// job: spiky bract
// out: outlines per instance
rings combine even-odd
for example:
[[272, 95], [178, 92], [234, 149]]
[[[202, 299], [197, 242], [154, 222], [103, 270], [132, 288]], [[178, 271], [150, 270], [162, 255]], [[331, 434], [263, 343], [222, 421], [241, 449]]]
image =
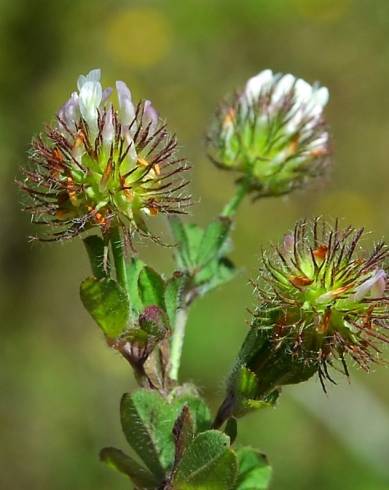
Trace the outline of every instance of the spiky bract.
[[25, 180], [19, 184], [31, 198], [25, 208], [32, 214], [33, 222], [45, 225], [42, 239], [55, 240], [70, 238], [92, 227], [99, 227], [104, 234], [114, 227], [120, 227], [130, 234], [135, 230], [149, 234], [144, 218], [145, 215], [154, 216], [160, 213], [183, 213], [190, 200], [182, 191], [188, 182], [180, 176], [188, 167], [186, 161], [176, 156], [176, 138], [170, 134], [148, 100], [133, 106], [129, 88], [122, 82], [116, 82], [119, 103], [117, 109], [105, 100], [111, 95], [111, 89], [101, 90], [100, 70], [92, 70], [86, 77], [81, 76], [78, 82], [79, 93], [75, 92], [58, 113], [56, 125], [47, 127], [43, 133], [33, 140], [30, 155], [32, 165], [24, 170]]
[[328, 366], [340, 361], [343, 371], [348, 374], [346, 359], [350, 357], [363, 368], [368, 370], [371, 363], [379, 360], [380, 345], [388, 342], [389, 297], [387, 291], [386, 261], [388, 256], [388, 247], [381, 241], [368, 256], [359, 251], [363, 230], [350, 227], [341, 230], [336, 221], [333, 227], [316, 218], [312, 223], [304, 221], [297, 224], [293, 233], [286, 236], [283, 244], [273, 253], [263, 252], [260, 274], [256, 287], [259, 303], [254, 315], [254, 324], [260, 327], [272, 344], [274, 351], [281, 349], [296, 359], [317, 367], [321, 379], [329, 379]]

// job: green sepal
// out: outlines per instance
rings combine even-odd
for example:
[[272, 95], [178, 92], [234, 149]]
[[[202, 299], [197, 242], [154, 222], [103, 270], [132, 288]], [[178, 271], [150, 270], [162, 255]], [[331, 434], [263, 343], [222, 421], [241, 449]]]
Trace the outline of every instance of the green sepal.
[[121, 420], [123, 431], [129, 444], [156, 478], [162, 481], [167, 470], [173, 465], [175, 456], [175, 447], [173, 435], [173, 428], [182, 408], [182, 404], [167, 402], [158, 392], [144, 389], [140, 389], [132, 394], [126, 394], [122, 397], [121, 406]]
[[85, 307], [92, 317], [100, 327], [108, 338], [115, 339], [125, 332], [129, 325], [129, 319], [130, 309], [128, 297], [125, 291], [114, 280], [107, 278], [98, 279], [94, 277], [86, 278], [81, 284], [80, 289], [81, 299]]
[[141, 488], [144, 490], [153, 490], [158, 486], [159, 482], [149, 471], [132, 458], [120, 450], [112, 447], [106, 447], [100, 453], [100, 458], [102, 462], [106, 463], [109, 467], [113, 468], [129, 477], [136, 487]]
[[254, 449], [247, 447], [238, 449], [237, 453], [239, 465], [239, 473], [236, 490], [268, 490], [272, 474], [272, 470], [267, 460], [266, 456]]
[[203, 234], [198, 250], [196, 261], [196, 265], [201, 268], [207, 265], [210, 261], [220, 257], [222, 255], [224, 246], [230, 232], [232, 221], [227, 217], [219, 217], [208, 225]]
[[90, 235], [83, 240], [89, 259], [91, 267], [93, 273], [96, 278], [102, 278], [107, 276], [108, 272], [106, 269], [107, 266], [105, 257], [106, 247], [104, 242], [102, 238], [96, 235]]
[[139, 275], [138, 281], [138, 285], [139, 295], [143, 305], [143, 307], [151, 306], [152, 305], [156, 305], [164, 310], [166, 309], [164, 296], [165, 294], [165, 283], [162, 277], [153, 269], [151, 267], [145, 266], [141, 271]]
[[209, 490], [231, 490], [234, 488], [238, 472], [238, 463], [236, 455], [229, 447], [230, 443], [228, 436], [221, 432], [216, 430], [210, 430], [201, 433], [193, 440], [184, 453], [182, 458], [177, 466], [173, 479], [172, 486], [173, 490], [197, 490], [203, 488]]

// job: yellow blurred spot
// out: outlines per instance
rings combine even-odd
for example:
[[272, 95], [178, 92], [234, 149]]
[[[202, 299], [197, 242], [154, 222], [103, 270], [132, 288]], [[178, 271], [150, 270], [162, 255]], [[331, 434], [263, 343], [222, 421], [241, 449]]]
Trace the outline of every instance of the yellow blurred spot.
[[115, 61], [125, 64], [129, 64], [136, 67], [145, 67], [157, 63], [166, 55], [170, 48], [172, 35], [169, 23], [166, 17], [155, 9], [149, 8], [132, 8], [125, 10], [119, 10], [114, 13], [108, 23], [104, 44], [111, 58]]
[[332, 22], [337, 20], [345, 14], [351, 4], [351, 0], [291, 0], [293, 6], [295, 6], [299, 13], [308, 18], [322, 22]]

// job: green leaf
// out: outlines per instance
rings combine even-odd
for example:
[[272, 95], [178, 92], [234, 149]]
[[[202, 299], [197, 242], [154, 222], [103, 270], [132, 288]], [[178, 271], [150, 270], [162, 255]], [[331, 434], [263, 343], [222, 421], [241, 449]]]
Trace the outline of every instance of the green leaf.
[[221, 256], [223, 247], [229, 234], [232, 222], [228, 217], [219, 217], [218, 219], [210, 223], [203, 234], [201, 242], [199, 245], [196, 262], [199, 267], [202, 267], [212, 260]]
[[196, 282], [199, 286], [200, 294], [203, 295], [221, 285], [231, 280], [236, 274], [235, 266], [228, 258], [224, 257], [216, 261], [212, 261], [205, 267], [196, 275]]
[[146, 469], [132, 458], [127, 455], [120, 450], [112, 447], [108, 447], [103, 449], [100, 453], [100, 459], [109, 466], [128, 476], [136, 486], [141, 488], [144, 490], [154, 490], [159, 483], [157, 479]]
[[92, 235], [87, 237], [83, 240], [87, 251], [93, 273], [96, 278], [102, 278], [107, 276], [107, 272], [105, 269], [105, 245], [103, 239], [96, 235]]
[[176, 403], [169, 403], [157, 392], [144, 389], [139, 390], [132, 394], [126, 394], [122, 397], [121, 406], [121, 420], [123, 431], [128, 442], [149, 469], [158, 479], [162, 480], [167, 469], [173, 465], [175, 453], [175, 448], [173, 434], [173, 427], [183, 406]]
[[236, 490], [265, 490], [269, 488], [272, 471], [270, 466], [265, 456], [256, 450], [251, 448], [246, 447], [238, 450], [237, 453], [239, 464], [239, 475]]
[[238, 466], [236, 455], [229, 447], [229, 438], [220, 431], [210, 430], [199, 434], [192, 442], [187, 449], [177, 467], [173, 482], [173, 490], [197, 490], [201, 489], [214, 490], [230, 490], [234, 487], [237, 476]]
[[237, 420], [235, 417], [230, 417], [227, 422], [224, 431], [229, 437], [232, 445], [236, 439], [238, 433]]
[[166, 311], [169, 317], [171, 327], [173, 327], [175, 323], [176, 315], [178, 309], [185, 306], [184, 304], [185, 300], [185, 286], [188, 279], [188, 275], [184, 273], [180, 272], [176, 272], [166, 283], [165, 288], [165, 298]]
[[121, 335], [128, 327], [129, 319], [129, 310], [130, 312], [129, 301], [126, 292], [113, 280], [108, 278], [98, 279], [93, 277], [85, 279], [81, 284], [80, 291], [81, 299], [85, 307], [93, 318], [103, 331], [108, 338], [114, 339]]
[[188, 405], [184, 405], [180, 415], [177, 419], [174, 426], [173, 431], [174, 438], [176, 451], [175, 452], [175, 463], [179, 462], [187, 447], [193, 439], [194, 435], [194, 431], [193, 422], [190, 410]]
[[143, 261], [135, 257], [132, 257], [131, 261], [127, 267], [127, 285], [128, 293], [130, 298], [131, 306], [133, 310], [134, 317], [137, 318], [142, 311], [143, 307], [142, 301], [139, 295], [138, 284], [139, 276], [145, 265]]
[[170, 216], [169, 221], [170, 227], [176, 247], [176, 251], [175, 255], [178, 268], [184, 270], [190, 267], [188, 254], [187, 251], [188, 250], [187, 235], [185, 229], [184, 224], [181, 219], [177, 216]]
[[201, 228], [194, 224], [183, 223], [179, 217], [171, 217], [169, 221], [174, 240], [176, 241], [176, 259], [178, 267], [182, 270], [191, 270], [197, 265], [196, 261], [199, 248], [204, 232]]
[[212, 418], [209, 408], [203, 399], [197, 396], [188, 396], [181, 399], [189, 408], [193, 419], [194, 427], [194, 432], [197, 433], [205, 431], [211, 428]]
[[185, 225], [185, 231], [187, 238], [187, 253], [189, 262], [192, 267], [197, 267], [197, 257], [199, 248], [203, 237], [204, 231], [199, 226], [195, 224], [190, 223]]
[[153, 269], [151, 267], [145, 266], [140, 272], [138, 281], [139, 295], [141, 299], [142, 303], [144, 307], [154, 305], [156, 305], [165, 310], [165, 302], [164, 298], [165, 288], [165, 283], [161, 276]]

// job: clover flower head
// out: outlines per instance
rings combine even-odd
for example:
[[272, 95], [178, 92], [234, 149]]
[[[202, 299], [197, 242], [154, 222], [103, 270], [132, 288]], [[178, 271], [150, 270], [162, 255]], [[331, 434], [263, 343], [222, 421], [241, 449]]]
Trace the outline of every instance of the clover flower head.
[[388, 255], [388, 248], [383, 242], [376, 245], [370, 255], [360, 254], [358, 248], [364, 231], [351, 228], [340, 229], [337, 222], [331, 226], [317, 219], [312, 222], [303, 221], [297, 224], [293, 233], [286, 235], [283, 243], [271, 254], [264, 252], [256, 290], [258, 294], [259, 304], [254, 315], [254, 323], [260, 326], [262, 332], [271, 343], [273, 351], [281, 350], [292, 358], [299, 359], [317, 370], [322, 381], [331, 379], [327, 365], [336, 366], [338, 360], [343, 372], [348, 376], [347, 357], [352, 359], [365, 370], [380, 359], [381, 345], [389, 342], [388, 330], [389, 302], [386, 262]]
[[329, 136], [322, 112], [329, 99], [328, 89], [317, 84], [312, 85], [290, 74], [275, 74], [270, 70], [265, 70], [248, 80], [245, 87], [220, 106], [209, 136], [209, 153], [212, 160], [222, 168], [236, 171], [243, 175], [250, 185], [251, 190], [261, 196], [270, 196], [286, 194], [304, 185], [313, 177], [322, 175], [328, 164], [330, 151]]
[[189, 168], [185, 160], [177, 156], [175, 136], [170, 134], [149, 100], [145, 100], [135, 105], [130, 91], [123, 81], [116, 81], [117, 105], [109, 100], [113, 91], [109, 88], [103, 89], [100, 81], [101, 73], [97, 68], [78, 78], [77, 88], [58, 112], [56, 123], [47, 127], [43, 133], [32, 141], [30, 155], [31, 165], [23, 171], [25, 179], [20, 184], [30, 197], [26, 209], [32, 214], [33, 222], [45, 225], [46, 232], [41, 239], [56, 240], [70, 238], [92, 227], [99, 227], [104, 234], [112, 227], [120, 227], [130, 234], [136, 230], [149, 235], [145, 216], [155, 216], [161, 213], [184, 213], [191, 200], [183, 191], [188, 182], [182, 177], [182, 173]]

